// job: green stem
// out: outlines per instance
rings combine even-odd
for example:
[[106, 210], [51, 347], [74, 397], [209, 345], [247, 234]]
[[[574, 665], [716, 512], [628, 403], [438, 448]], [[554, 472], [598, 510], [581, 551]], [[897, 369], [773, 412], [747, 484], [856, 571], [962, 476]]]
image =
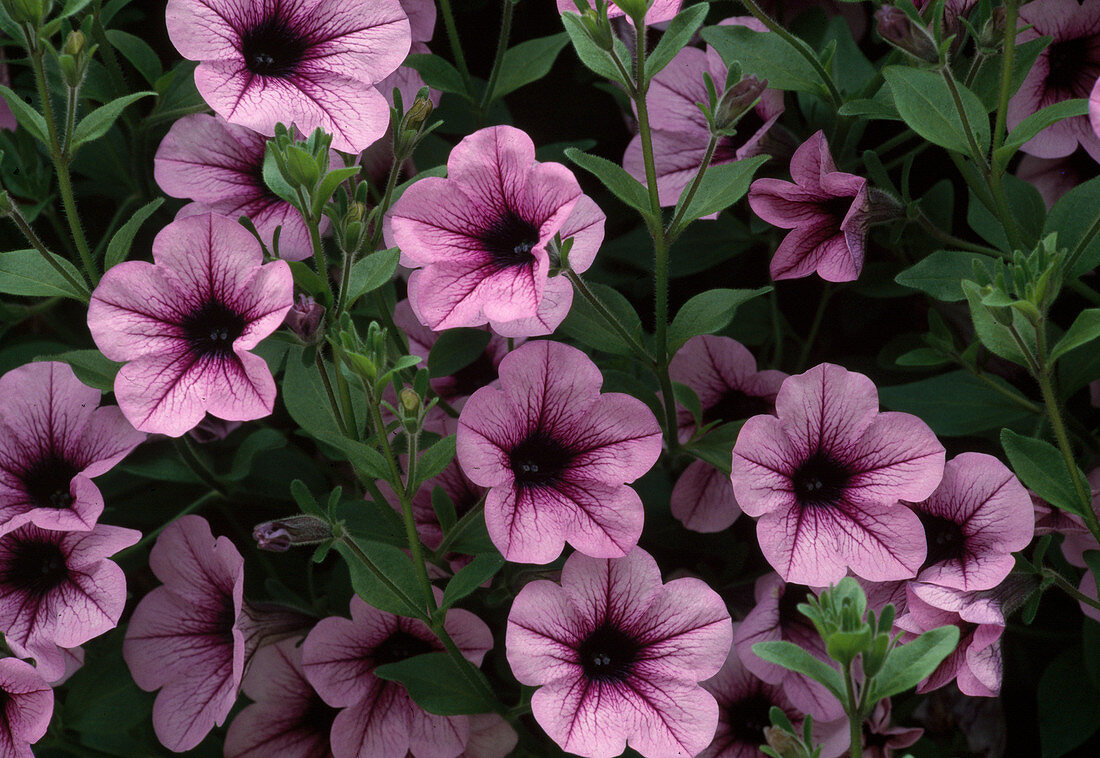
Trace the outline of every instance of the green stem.
[[1073, 268], [1077, 261], [1083, 254], [1085, 250], [1100, 231], [1100, 214], [1098, 214], [1092, 223], [1067, 257], [1063, 270], [1071, 275]]
[[846, 708], [849, 722], [850, 738], [849, 758], [862, 758], [862, 749], [863, 733], [862, 726], [863, 722], [862, 713], [857, 700], [850, 664], [845, 667], [844, 677], [848, 703]]
[[740, 0], [747, 10], [770, 30], [775, 33], [797, 51], [814, 69], [825, 84], [831, 101], [835, 108], [839, 108], [843, 104], [844, 99], [829, 74], [820, 61], [807, 44], [792, 34], [776, 21], [769, 16], [754, 0]]
[[439, 0], [440, 7], [443, 17], [451, 49], [458, 69], [468, 96], [472, 101], [474, 97], [474, 91], [470, 74], [463, 52], [450, 0]]
[[344, 418], [343, 413], [334, 393], [320, 350], [315, 352], [315, 363], [328, 399], [331, 411], [336, 421], [342, 435], [348, 436], [348, 428]]
[[1053, 583], [1074, 599], [1100, 610], [1100, 601], [1082, 593], [1062, 576], [1060, 573], [1052, 569], [1047, 568], [1043, 570], [1043, 576], [1052, 579]]
[[211, 491], [200, 497], [187, 506], [173, 518], [142, 537], [138, 543], [115, 554], [114, 561], [127, 554], [140, 551], [156, 539], [159, 534], [168, 526], [186, 515], [194, 513], [210, 502], [223, 498], [222, 493]]
[[719, 136], [711, 134], [700, 166], [691, 184], [679, 204], [680, 208], [666, 228], [665, 233], [666, 240], [669, 245], [677, 238], [682, 231], [679, 227], [681, 220], [689, 208], [694, 197], [702, 183], [705, 174], [710, 164], [719, 141]]
[[1002, 146], [1006, 130], [1006, 126], [1008, 103], [1013, 93], [1012, 78], [1017, 28], [1018, 8], [1019, 4], [1018, 0], [1005, 0], [1004, 4], [1005, 14], [1005, 32], [1000, 85], [998, 97], [998, 104], [992, 141], [994, 152]]
[[995, 256], [1000, 256], [1002, 253], [994, 248], [969, 242], [943, 231], [929, 219], [922, 209], [918, 209], [916, 220], [930, 235], [943, 242], [963, 250]]
[[1080, 281], [1071, 279], [1066, 285], [1075, 292], [1091, 302], [1094, 305], [1100, 305], [1100, 294], [1087, 285]]
[[14, 203], [9, 216], [31, 244], [49, 265], [82, 295], [82, 301], [86, 303], [90, 300], [90, 293], [85, 282], [74, 279], [58, 262], [23, 216]]
[[613, 313], [608, 309], [577, 273], [568, 269], [564, 274], [573, 285], [577, 293], [581, 295], [616, 333], [622, 339], [629, 345], [639, 359], [643, 360], [651, 368], [655, 366], [654, 358], [649, 354], [645, 347], [632, 336]]
[[497, 47], [487, 85], [478, 106], [478, 119], [479, 123], [483, 122], [486, 111], [493, 100], [492, 96], [501, 70], [503, 58], [507, 49], [512, 21], [514, 5], [512, 0], [502, 0], [502, 18]]
[[952, 151], [947, 151], [948, 155], [965, 181], [968, 187], [983, 204], [992, 211], [995, 206], [989, 188], [982, 180], [981, 174], [960, 155]]
[[485, 494], [483, 494], [474, 507], [461, 517], [447, 533], [434, 554], [441, 559], [449, 552], [451, 547], [476, 521], [484, 510]]
[[341, 359], [339, 354], [334, 353], [333, 359], [337, 390], [346, 420], [348, 436], [352, 439], [358, 441], [360, 437], [359, 427], [356, 420], [348, 383], [341, 369]]
[[329, 274], [322, 241], [319, 232], [319, 220], [314, 219], [308, 209], [312, 207], [300, 188], [296, 188], [296, 192], [299, 202], [299, 207], [303, 220], [309, 231], [315, 266], [318, 274], [325, 284], [329, 303], [335, 305], [336, 301]]
[[957, 112], [961, 120], [966, 138], [971, 152], [971, 157], [982, 164], [984, 170], [988, 171], [987, 157], [983, 151], [978, 145], [974, 131], [963, 103], [953, 75], [949, 67], [943, 66], [941, 70], [941, 74], [950, 92]]
[[[375, 577], [396, 597], [402, 598], [406, 597], [405, 592], [392, 582], [383, 571], [370, 557], [365, 554], [348, 534], [344, 533], [338, 538]], [[425, 609], [424, 614], [418, 618], [429, 622], [430, 618]]]
[[812, 324], [800, 353], [796, 371], [798, 373], [802, 372], [809, 358], [812, 347], [815, 341], [821, 325], [826, 306], [832, 294], [832, 288], [826, 284], [818, 304]]

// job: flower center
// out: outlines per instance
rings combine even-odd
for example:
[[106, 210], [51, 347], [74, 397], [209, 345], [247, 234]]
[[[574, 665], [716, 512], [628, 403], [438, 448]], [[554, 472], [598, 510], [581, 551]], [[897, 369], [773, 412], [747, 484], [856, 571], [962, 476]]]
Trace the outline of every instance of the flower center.
[[375, 666], [398, 662], [419, 655], [432, 652], [436, 649], [430, 642], [405, 631], [399, 630], [392, 634], [375, 647], [373, 654]]
[[203, 304], [185, 318], [182, 324], [185, 336], [193, 353], [199, 356], [213, 355], [219, 357], [225, 357], [231, 353], [233, 343], [243, 333], [246, 323], [243, 317], [219, 301], [211, 300]]
[[247, 68], [252, 74], [269, 77], [287, 78], [295, 72], [309, 48], [309, 41], [285, 19], [277, 12], [265, 17], [240, 34], [240, 50]]
[[771, 725], [769, 711], [773, 704], [770, 700], [761, 693], [757, 692], [728, 705], [726, 714], [730, 730], [730, 736], [735, 743], [757, 746], [765, 744], [764, 728]]
[[64, 582], [68, 576], [68, 568], [65, 555], [57, 544], [47, 541], [23, 540], [15, 539], [12, 545], [7, 565], [0, 568], [0, 574], [4, 583], [36, 597], [43, 597]]
[[502, 267], [527, 265], [533, 261], [532, 249], [538, 244], [539, 238], [538, 230], [533, 224], [518, 216], [515, 212], [508, 210], [495, 220], [488, 228], [481, 232], [479, 238], [496, 264]]
[[928, 548], [927, 557], [922, 569], [944, 561], [961, 559], [966, 551], [966, 537], [960, 525], [954, 521], [917, 510], [917, 514], [925, 530]]
[[553, 484], [569, 464], [573, 456], [572, 451], [550, 436], [540, 430], [532, 433], [513, 448], [510, 453], [510, 461], [517, 485], [524, 487], [533, 487]]
[[801, 464], [791, 476], [794, 494], [801, 505], [819, 506], [833, 505], [841, 499], [851, 477], [850, 473], [845, 466], [823, 451], [818, 451]]
[[[1088, 73], [1083, 70], [1088, 68], [1090, 40], [1087, 36], [1053, 42], [1048, 49], [1048, 61], [1049, 69], [1045, 82], [1048, 89], [1069, 90], [1077, 96], [1084, 97], [1088, 95]], [[1095, 81], [1094, 75], [1091, 81]]]
[[30, 465], [21, 475], [22, 482], [28, 497], [39, 507], [61, 509], [70, 507], [74, 501], [70, 491], [70, 485], [73, 478], [78, 472], [78, 468], [65, 458], [51, 451]]
[[716, 421], [725, 423], [748, 418], [752, 416], [771, 412], [772, 405], [766, 399], [748, 394], [738, 389], [730, 388], [714, 405], [704, 409], [702, 417], [704, 424]]
[[590, 681], [603, 682], [618, 682], [627, 679], [630, 675], [641, 647], [633, 637], [620, 629], [606, 623], [588, 635], [580, 645], [578, 649], [579, 660], [585, 675]]

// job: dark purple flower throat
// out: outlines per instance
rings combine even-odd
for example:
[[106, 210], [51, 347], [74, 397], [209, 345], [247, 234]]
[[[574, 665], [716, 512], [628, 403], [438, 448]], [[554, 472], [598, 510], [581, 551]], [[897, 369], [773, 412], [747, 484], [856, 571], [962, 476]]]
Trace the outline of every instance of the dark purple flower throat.
[[617, 627], [606, 622], [593, 631], [582, 641], [578, 649], [579, 661], [585, 675], [590, 681], [608, 683], [623, 681], [629, 677], [640, 651], [639, 643], [630, 635]]

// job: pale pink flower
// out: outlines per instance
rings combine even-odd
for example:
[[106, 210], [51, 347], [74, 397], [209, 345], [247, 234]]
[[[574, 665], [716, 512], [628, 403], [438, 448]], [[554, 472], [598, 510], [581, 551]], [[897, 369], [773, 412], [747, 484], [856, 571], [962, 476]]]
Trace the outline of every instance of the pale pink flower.
[[51, 719], [54, 705], [54, 692], [37, 670], [29, 664], [16, 658], [7, 657], [0, 660], [0, 699], [5, 704], [0, 715], [0, 753], [5, 758], [34, 758], [30, 745], [37, 742], [45, 735]]
[[[661, 23], [671, 20], [680, 10], [683, 0], [654, 0], [645, 14], [645, 21], [646, 25]], [[556, 0], [558, 12], [563, 13], [568, 12], [577, 13], [578, 9], [574, 0]], [[608, 18], [624, 17], [628, 21], [632, 21], [612, 2], [608, 2]], [[589, 7], [594, 7], [594, 3], [590, 0], [586, 0]]]

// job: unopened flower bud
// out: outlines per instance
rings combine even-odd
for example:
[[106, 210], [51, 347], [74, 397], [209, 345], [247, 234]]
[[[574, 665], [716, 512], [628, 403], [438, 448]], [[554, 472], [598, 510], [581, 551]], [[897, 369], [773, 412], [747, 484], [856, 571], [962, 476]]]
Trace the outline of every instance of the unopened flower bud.
[[602, 18], [595, 10], [589, 9], [581, 13], [581, 22], [588, 36], [600, 49], [610, 52], [614, 50], [614, 38], [610, 25], [605, 14]]
[[755, 105], [767, 87], [767, 80], [760, 80], [755, 76], [751, 75], [742, 79], [725, 91], [719, 101], [715, 114], [715, 126], [719, 133], [723, 133], [733, 129], [739, 120], [753, 109]]
[[882, 6], [876, 13], [877, 31], [884, 41], [921, 61], [937, 63], [940, 58], [938, 49], [933, 38], [927, 29], [918, 24], [900, 9], [892, 6]]
[[295, 516], [261, 523], [254, 527], [253, 536], [259, 549], [275, 552], [285, 552], [292, 546], [320, 544], [332, 537], [332, 527], [325, 521], [312, 515], [302, 514]]
[[768, 746], [784, 758], [799, 758], [803, 753], [801, 749], [802, 745], [796, 737], [783, 729], [771, 726], [763, 728], [765, 740]]
[[52, 9], [53, 0], [3, 0], [4, 8], [17, 24], [29, 23], [36, 26], [41, 24]]
[[62, 49], [62, 53], [67, 55], [76, 56], [80, 55], [84, 50], [86, 42], [86, 36], [79, 30], [73, 30], [68, 35]]
[[325, 309], [310, 296], [301, 293], [284, 320], [284, 325], [303, 341], [307, 343], [312, 341], [322, 320]]
[[365, 218], [367, 211], [366, 206], [362, 203], [356, 201], [349, 204], [345, 219], [347, 223], [360, 222]]
[[419, 131], [423, 126], [434, 110], [434, 106], [430, 98], [426, 93], [418, 94], [418, 95], [403, 117], [401, 125], [401, 129], [407, 131]]
[[418, 412], [421, 404], [420, 398], [414, 390], [406, 387], [402, 389], [399, 396], [401, 407], [403, 412], [409, 415], [413, 415]]

